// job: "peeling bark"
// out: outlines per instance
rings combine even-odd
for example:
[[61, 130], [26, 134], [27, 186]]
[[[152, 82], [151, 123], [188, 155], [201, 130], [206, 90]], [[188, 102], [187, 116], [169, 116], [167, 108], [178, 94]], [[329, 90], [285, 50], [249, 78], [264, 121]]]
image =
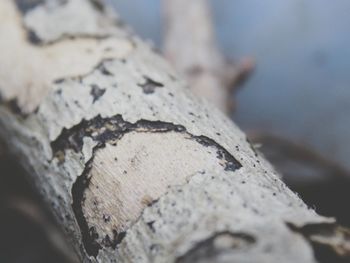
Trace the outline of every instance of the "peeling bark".
[[[96, 1], [71, 0], [67, 1], [17, 1], [3, 0], [0, 4], [0, 47], [2, 59], [0, 65], [0, 91], [3, 102], [0, 107], [0, 135], [31, 177], [37, 188], [66, 232], [83, 262], [213, 262], [317, 262], [314, 246], [315, 238], [327, 244], [339, 244], [348, 252], [348, 233], [342, 232], [346, 238], [337, 238], [337, 231], [322, 236], [321, 231], [334, 223], [334, 219], [319, 216], [285, 186], [268, 162], [258, 155], [241, 131], [219, 111], [194, 97], [186, 88], [186, 83], [177, 77], [169, 66], [144, 43], [121, 27], [119, 21]], [[303, 229], [310, 225], [319, 225], [311, 236]], [[40, 39], [39, 43], [25, 37], [29, 30]], [[334, 253], [339, 259], [348, 254]]]

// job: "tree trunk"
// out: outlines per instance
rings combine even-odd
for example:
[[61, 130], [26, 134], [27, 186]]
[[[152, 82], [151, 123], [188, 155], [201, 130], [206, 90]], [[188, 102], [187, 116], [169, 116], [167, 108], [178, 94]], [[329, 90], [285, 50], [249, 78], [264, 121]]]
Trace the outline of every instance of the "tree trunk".
[[0, 136], [25, 168], [84, 262], [278, 262], [316, 262], [318, 257], [326, 252], [334, 260], [348, 255], [349, 247], [346, 231], [336, 225], [333, 219], [320, 217], [282, 183], [273, 169], [251, 146], [242, 132], [222, 113], [194, 97], [185, 88], [187, 84], [177, 77], [167, 63], [130, 32], [96, 0], [45, 1], [39, 0], [1, 0], [0, 5], [0, 87], [2, 102], [0, 109]]

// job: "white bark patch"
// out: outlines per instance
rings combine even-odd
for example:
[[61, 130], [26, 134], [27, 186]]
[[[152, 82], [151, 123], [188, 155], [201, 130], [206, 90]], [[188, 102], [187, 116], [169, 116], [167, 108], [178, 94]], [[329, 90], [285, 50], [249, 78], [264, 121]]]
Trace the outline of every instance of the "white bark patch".
[[[112, 37], [101, 39], [91, 37], [87, 38], [63, 39], [47, 46], [38, 46], [30, 43], [19, 12], [15, 6], [14, 1], [4, 0], [0, 2], [0, 35], [1, 39], [0, 44], [1, 55], [0, 72], [0, 92], [2, 99], [7, 100], [16, 99], [20, 109], [23, 113], [28, 113], [32, 111], [36, 108], [52, 86], [51, 83], [62, 78], [78, 76], [89, 73], [101, 60], [105, 59], [125, 57], [133, 48], [129, 40], [124, 38]], [[29, 21], [36, 21], [36, 25], [45, 25], [47, 21], [35, 16]], [[56, 30], [48, 30], [44, 32], [57, 32]], [[91, 21], [86, 19], [84, 17], [83, 21]], [[64, 21], [64, 15], [60, 17]]]
[[83, 211], [89, 226], [95, 228], [100, 240], [106, 239], [107, 234], [112, 241], [115, 234], [126, 231], [139, 217], [145, 207], [151, 204], [166, 192], [170, 186], [185, 184], [191, 176], [204, 170], [209, 166], [213, 166], [213, 162], [217, 161], [215, 165], [222, 169], [219, 162], [216, 158], [217, 152], [215, 148], [206, 147], [193, 140], [188, 134], [172, 132], [162, 133], [153, 133], [134, 132], [126, 134], [115, 146], [107, 144], [105, 148], [98, 150], [95, 155], [89, 177], [91, 177], [89, 187], [85, 191]]
[[[90, 36], [99, 36], [101, 37], [113, 34], [125, 35], [125, 32], [116, 27], [116, 23], [115, 19], [106, 19], [107, 14], [103, 12], [98, 12], [90, 3], [93, 1], [85, 0], [71, 0], [60, 3], [57, 1], [50, 0], [34, 8], [25, 15], [24, 20], [26, 27], [35, 32], [35, 33], [39, 39], [46, 43], [54, 41], [62, 37], [72, 36], [79, 37], [79, 35]], [[79, 15], [76, 15], [78, 9]]]

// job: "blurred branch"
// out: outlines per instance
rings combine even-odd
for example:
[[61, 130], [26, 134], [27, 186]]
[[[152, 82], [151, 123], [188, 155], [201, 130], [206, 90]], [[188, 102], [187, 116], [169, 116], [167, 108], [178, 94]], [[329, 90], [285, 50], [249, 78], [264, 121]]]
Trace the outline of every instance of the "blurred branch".
[[[16, 211], [28, 221], [38, 226], [42, 230], [45, 237], [49, 244], [47, 244], [55, 250], [51, 253], [56, 253], [61, 257], [62, 262], [69, 263], [77, 263], [78, 261], [76, 256], [69, 247], [65, 238], [62, 233], [54, 223], [48, 217], [44, 212], [44, 209], [38, 205], [38, 203], [28, 198], [23, 197], [11, 196], [6, 200], [5, 207], [6, 208]], [[33, 251], [30, 253], [36, 253], [41, 254], [43, 251]]]
[[[46, 262], [46, 257], [52, 258], [52, 262], [72, 263], [78, 262], [76, 256], [69, 247], [62, 232], [56, 225], [41, 201], [38, 195], [27, 181], [25, 173], [18, 164], [16, 160], [12, 159], [2, 142], [0, 140], [0, 169], [2, 173], [2, 179], [0, 187], [0, 212], [1, 216], [0, 221], [1, 231], [0, 244], [0, 262], [6, 258], [6, 262], [37, 262]], [[21, 232], [22, 229], [26, 229], [27, 236]], [[12, 247], [12, 239], [16, 244], [16, 248]], [[13, 254], [14, 249], [18, 252]], [[17, 237], [21, 237], [19, 241]]]
[[350, 212], [342, 205], [345, 201], [350, 199], [350, 174], [348, 170], [328, 158], [324, 157], [316, 151], [305, 145], [291, 141], [287, 139], [264, 133], [256, 132], [248, 137], [252, 142], [262, 144], [259, 149], [276, 168], [282, 175], [283, 179], [291, 189], [299, 193], [304, 201], [310, 206], [314, 207], [319, 213], [329, 216], [335, 216], [340, 223], [350, 227]]
[[193, 0], [189, 1], [183, 0], [162, 0], [163, 8], [163, 17], [165, 26], [164, 31], [164, 55], [175, 67], [179, 72], [183, 74], [189, 83], [191, 89], [196, 95], [206, 98], [227, 114], [235, 107], [231, 97], [231, 93], [244, 81], [254, 68], [254, 61], [250, 58], [245, 58], [238, 64], [227, 63], [217, 46], [210, 9], [207, 0]]
[[343, 167], [329, 159], [324, 157], [317, 152], [306, 146], [289, 140], [281, 137], [266, 133], [255, 132], [248, 135], [251, 141], [255, 143], [261, 143], [266, 146], [272, 148], [272, 147], [277, 148], [281, 159], [283, 158], [287, 158], [291, 160], [298, 160], [308, 164], [308, 165], [312, 165], [322, 167], [322, 170], [327, 170], [330, 174], [334, 176], [338, 176], [346, 179], [350, 179], [350, 173]]

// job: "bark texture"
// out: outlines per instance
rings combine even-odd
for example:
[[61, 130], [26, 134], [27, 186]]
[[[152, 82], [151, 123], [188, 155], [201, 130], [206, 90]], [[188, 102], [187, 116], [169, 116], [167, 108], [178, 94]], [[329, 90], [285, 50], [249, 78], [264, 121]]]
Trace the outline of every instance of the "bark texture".
[[65, 1], [1, 0], [0, 5], [0, 89], [2, 103], [0, 107], [0, 136], [31, 176], [32, 180], [65, 230], [81, 259], [86, 262], [317, 262], [317, 257], [326, 250], [334, 258], [348, 253], [347, 232], [337, 227], [332, 219], [319, 216], [283, 184], [271, 166], [258, 155], [243, 133], [222, 113], [194, 97], [185, 89], [186, 83], [177, 77], [169, 66], [145, 44], [125, 29], [98, 1], [76, 0]]

